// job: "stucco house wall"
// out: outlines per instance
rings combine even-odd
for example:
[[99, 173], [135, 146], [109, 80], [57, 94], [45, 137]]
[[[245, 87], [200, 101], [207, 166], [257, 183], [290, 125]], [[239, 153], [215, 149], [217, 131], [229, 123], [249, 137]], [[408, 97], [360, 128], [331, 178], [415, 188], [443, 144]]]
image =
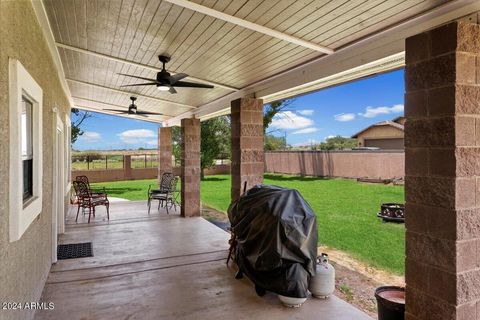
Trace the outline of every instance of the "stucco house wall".
[[384, 126], [378, 126], [372, 127], [359, 134], [358, 134], [357, 138], [358, 142], [358, 146], [365, 146], [365, 139], [395, 139], [404, 138], [404, 131], [397, 128], [390, 126], [386, 125]]
[[[69, 103], [62, 89], [54, 64], [33, 9], [31, 2], [26, 0], [17, 0], [13, 1], [0, 1], [0, 111], [0, 250], [0, 302], [19, 302], [38, 301], [51, 265], [52, 233], [53, 141], [56, 116], [52, 111], [52, 107], [57, 107], [63, 120], [69, 109]], [[19, 240], [9, 243], [9, 97], [9, 58], [18, 59], [41, 87], [43, 91], [43, 199], [42, 212], [31, 224]], [[13, 319], [31, 319], [34, 311], [24, 310], [10, 311], [0, 310], [0, 318], [4, 320]]]

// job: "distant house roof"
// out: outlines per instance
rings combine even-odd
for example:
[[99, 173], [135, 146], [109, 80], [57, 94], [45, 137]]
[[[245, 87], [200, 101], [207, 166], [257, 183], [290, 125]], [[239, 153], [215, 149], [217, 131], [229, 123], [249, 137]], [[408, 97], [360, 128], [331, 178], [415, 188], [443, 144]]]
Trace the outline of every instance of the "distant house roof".
[[405, 118], [404, 116], [400, 116], [398, 117], [397, 117], [391, 120], [392, 121], [398, 123], [400, 123], [401, 125], [400, 121], [405, 119]]
[[397, 118], [391, 121], [383, 121], [372, 125], [364, 129], [352, 136], [352, 138], [356, 138], [361, 134], [366, 131], [374, 127], [383, 126], [389, 126], [393, 127], [402, 131], [404, 131], [404, 125], [402, 125], [393, 121], [398, 121], [399, 118], [402, 118], [400, 117]]

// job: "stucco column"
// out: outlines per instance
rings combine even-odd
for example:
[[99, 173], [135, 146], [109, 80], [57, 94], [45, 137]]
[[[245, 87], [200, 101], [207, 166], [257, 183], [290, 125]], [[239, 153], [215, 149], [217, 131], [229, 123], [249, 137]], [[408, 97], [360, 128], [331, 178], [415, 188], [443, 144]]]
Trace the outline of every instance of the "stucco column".
[[181, 119], [182, 144], [181, 175], [181, 215], [184, 217], [200, 216], [200, 142], [200, 119]]
[[407, 119], [405, 131], [406, 157], [406, 280], [407, 290], [406, 303], [407, 319], [480, 319], [480, 78], [480, 26], [465, 22], [455, 22], [406, 39], [405, 110]]
[[172, 172], [172, 131], [171, 127], [160, 127], [158, 133], [158, 177], [160, 182], [163, 173], [168, 172]]
[[241, 98], [231, 102], [231, 147], [232, 151], [231, 174], [232, 179], [231, 192], [231, 197], [232, 201], [238, 198], [243, 191], [243, 185], [246, 180], [247, 184], [247, 189], [253, 187], [254, 185], [263, 183], [264, 163], [263, 128], [263, 101], [259, 99], [247, 98]]

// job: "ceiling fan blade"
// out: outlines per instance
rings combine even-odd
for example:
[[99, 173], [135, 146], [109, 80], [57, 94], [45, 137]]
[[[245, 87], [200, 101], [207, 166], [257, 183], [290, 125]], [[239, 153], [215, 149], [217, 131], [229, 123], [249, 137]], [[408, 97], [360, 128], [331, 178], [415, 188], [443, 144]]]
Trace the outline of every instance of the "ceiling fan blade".
[[119, 87], [123, 87], [138, 86], [144, 86], [151, 85], [155, 85], [158, 83], [152, 82], [150, 83], [142, 83], [134, 84], [126, 85], [122, 85]]
[[120, 113], [128, 113], [128, 111], [116, 109], [104, 109], [102, 110], [113, 111]]
[[173, 86], [172, 85], [169, 89], [169, 92], [172, 94], [176, 94], [177, 92]]
[[178, 81], [184, 78], [188, 77], [188, 75], [184, 73], [178, 73], [174, 75], [169, 77], [169, 81], [172, 85], [176, 83]]
[[161, 113], [157, 113], [145, 111], [137, 111], [136, 114], [143, 115], [164, 115]]
[[134, 78], [140, 79], [148, 81], [152, 81], [156, 83], [156, 79], [153, 79], [142, 77], [126, 74], [120, 73], [116, 73], [119, 75], [121, 75]]
[[214, 86], [200, 83], [189, 82], [183, 81], [179, 81], [174, 84], [175, 87], [184, 87], [201, 88], [214, 88]]

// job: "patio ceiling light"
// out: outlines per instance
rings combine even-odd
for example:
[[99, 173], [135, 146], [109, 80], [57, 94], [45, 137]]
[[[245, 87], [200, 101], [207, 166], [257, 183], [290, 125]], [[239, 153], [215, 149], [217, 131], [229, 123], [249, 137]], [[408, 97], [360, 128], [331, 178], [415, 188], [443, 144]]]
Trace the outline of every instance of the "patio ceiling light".
[[170, 87], [166, 85], [158, 85], [157, 88], [159, 91], [169, 91]]
[[147, 117], [147, 115], [163, 115], [162, 113], [158, 113], [146, 111], [141, 111], [137, 110], [137, 106], [135, 105], [135, 101], [138, 99], [134, 96], [131, 96], [130, 98], [132, 102], [128, 107], [128, 111], [116, 109], [103, 109], [105, 110], [114, 111], [118, 113], [122, 113], [127, 115], [128, 116], [139, 115], [137, 116]]
[[117, 73], [120, 75], [134, 78], [148, 81], [150, 82], [144, 83], [137, 83], [133, 84], [123, 85], [120, 87], [141, 86], [156, 85], [158, 90], [163, 91], [168, 91], [172, 94], [176, 94], [177, 92], [174, 87], [201, 88], [214, 88], [213, 85], [198, 83], [183, 81], [179, 81], [189, 76], [184, 73], [178, 73], [172, 76], [166, 69], [166, 63], [170, 62], [170, 57], [161, 55], [160, 54], [159, 59], [162, 64], [162, 70], [158, 72], [155, 79], [146, 78], [122, 73]]

